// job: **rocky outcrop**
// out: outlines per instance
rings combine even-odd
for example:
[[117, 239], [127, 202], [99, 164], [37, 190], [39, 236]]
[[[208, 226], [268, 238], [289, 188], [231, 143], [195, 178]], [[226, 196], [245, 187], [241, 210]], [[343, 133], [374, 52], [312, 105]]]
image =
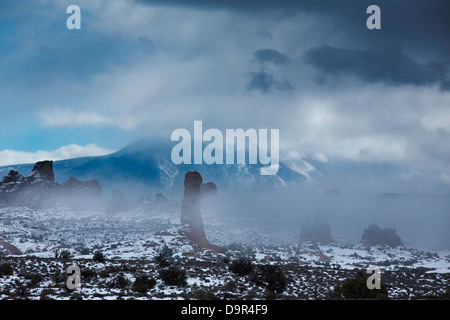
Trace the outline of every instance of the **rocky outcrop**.
[[154, 200], [155, 205], [164, 205], [168, 203], [169, 201], [170, 200], [161, 193], [157, 193], [155, 196], [155, 202]]
[[201, 192], [200, 190], [203, 180], [199, 172], [195, 171], [190, 171], [185, 174], [184, 187], [184, 197], [181, 206], [181, 224], [186, 225], [188, 228], [187, 235], [192, 244], [204, 248], [214, 250], [219, 250], [217, 246], [213, 245], [207, 240], [201, 214]]
[[57, 202], [68, 202], [75, 205], [78, 200], [80, 204], [86, 200], [99, 199], [102, 197], [102, 189], [98, 182], [94, 180], [83, 182], [73, 177], [63, 184], [56, 183], [53, 168], [53, 161], [45, 161], [37, 162], [28, 176], [24, 177], [16, 171], [12, 170], [5, 176], [0, 184], [0, 204], [5, 205], [11, 205], [40, 206], [44, 204], [51, 205]]
[[368, 246], [375, 246], [377, 245], [394, 247], [403, 246], [402, 240], [400, 238], [396, 233], [396, 229], [392, 228], [388, 228], [382, 229], [376, 224], [371, 224], [365, 229], [361, 240], [361, 244]]
[[0, 237], [0, 256], [3, 255], [21, 255], [23, 254], [18, 248], [11, 244], [6, 241], [6, 238], [5, 240], [1, 234]]
[[181, 224], [188, 224], [193, 228], [198, 229], [199, 234], [203, 229], [203, 224], [201, 216], [201, 211], [200, 207], [201, 203], [201, 198], [200, 187], [203, 182], [201, 175], [196, 171], [190, 171], [185, 174], [184, 187], [184, 197], [182, 201], [181, 208]]
[[46, 181], [52, 184], [55, 182], [55, 176], [53, 170], [53, 161], [49, 161], [47, 160], [45, 161], [37, 162], [34, 166], [31, 172], [28, 176], [27, 178], [33, 183], [41, 181]]
[[0, 185], [0, 202], [5, 205], [17, 204], [31, 206], [38, 205], [50, 197], [51, 191], [55, 184], [54, 182], [53, 163], [52, 161], [42, 161], [36, 163], [29, 175], [25, 177], [19, 174], [17, 171], [11, 170], [8, 175], [4, 177], [2, 182]]
[[213, 182], [206, 182], [208, 183], [201, 184], [200, 189], [202, 197], [207, 196], [216, 196], [218, 192], [216, 184]]
[[81, 181], [71, 176], [68, 181], [64, 182], [61, 188], [77, 196], [98, 198], [102, 196], [102, 189], [100, 185], [97, 180]]
[[311, 217], [307, 217], [304, 221], [302, 225], [301, 235], [300, 236], [299, 243], [310, 242], [321, 243], [325, 244], [330, 243], [335, 243], [331, 235], [331, 229], [327, 221], [324, 216], [320, 215], [315, 215]]

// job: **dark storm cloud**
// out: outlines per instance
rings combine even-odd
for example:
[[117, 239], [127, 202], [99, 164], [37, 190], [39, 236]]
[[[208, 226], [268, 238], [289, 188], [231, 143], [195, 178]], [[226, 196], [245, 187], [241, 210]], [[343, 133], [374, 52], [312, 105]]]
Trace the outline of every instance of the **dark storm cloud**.
[[278, 81], [272, 74], [263, 69], [258, 72], [254, 72], [250, 73], [250, 81], [247, 87], [248, 91], [254, 90], [258, 90], [264, 93], [267, 93], [273, 90], [292, 91], [293, 89], [292, 85], [286, 80], [282, 81]]
[[384, 82], [393, 85], [409, 85], [424, 86], [437, 85], [443, 90], [448, 90], [450, 82], [449, 75], [449, 65], [441, 61], [431, 61], [425, 64], [421, 64], [402, 52], [400, 48], [396, 48], [381, 51], [361, 50], [340, 49], [324, 45], [324, 46], [312, 48], [307, 50], [304, 56], [304, 61], [314, 66], [318, 69], [325, 75], [355, 75], [367, 82]]
[[[235, 11], [253, 15], [269, 15], [274, 19], [284, 19], [300, 13], [309, 13], [315, 15], [320, 28], [330, 23], [334, 26], [333, 30], [347, 36], [350, 41], [368, 46], [375, 46], [379, 47], [396, 43], [406, 44], [409, 49], [436, 55], [442, 58], [449, 59], [450, 55], [450, 19], [449, 15], [450, 9], [450, 1], [444, 0], [411, 1], [405, 0], [341, 0], [337, 1], [323, 0], [245, 0], [192, 0], [188, 1], [182, 0], [137, 0], [136, 1], [152, 5], [177, 6], [189, 7], [197, 9], [212, 10], [217, 9]], [[368, 30], [365, 25], [368, 17], [366, 10], [369, 5], [378, 5], [381, 9], [381, 30]]]
[[254, 52], [253, 55], [258, 62], [261, 63], [272, 63], [278, 66], [287, 65], [291, 63], [291, 59], [289, 57], [282, 53], [276, 50], [268, 48], [269, 49], [261, 49]]

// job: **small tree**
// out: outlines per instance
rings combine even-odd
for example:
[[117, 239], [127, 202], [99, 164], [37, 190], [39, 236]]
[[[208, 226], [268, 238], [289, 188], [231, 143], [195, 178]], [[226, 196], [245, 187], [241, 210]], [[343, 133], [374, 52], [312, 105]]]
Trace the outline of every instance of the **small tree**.
[[139, 293], [144, 294], [156, 285], [156, 281], [154, 278], [150, 278], [146, 275], [137, 276], [132, 286], [132, 290]]
[[123, 289], [129, 286], [130, 282], [128, 279], [126, 279], [122, 273], [121, 273], [114, 278], [109, 284], [109, 286], [115, 288], [119, 288]]
[[367, 284], [367, 278], [363, 277], [356, 278], [351, 278], [344, 281], [341, 285], [336, 287], [330, 297], [336, 298], [353, 299], [389, 299], [388, 294], [387, 287], [383, 284], [381, 284], [380, 289], [368, 289]]
[[162, 269], [160, 272], [160, 276], [166, 285], [170, 285], [183, 286], [187, 285], [187, 280], [186, 271], [183, 270], [173, 266], [166, 269]]
[[288, 280], [287, 279], [282, 271], [278, 267], [270, 265], [266, 265], [260, 267], [263, 279], [263, 280], [266, 284], [267, 289], [276, 293], [280, 293], [283, 292], [287, 285]]
[[229, 268], [232, 272], [242, 276], [247, 275], [251, 273], [253, 269], [253, 265], [251, 261], [247, 259], [241, 258], [238, 259], [233, 261], [230, 266]]
[[164, 245], [160, 251], [154, 256], [154, 259], [158, 262], [159, 262], [171, 259], [171, 258], [173, 254], [173, 250], [170, 248], [165, 244]]
[[10, 263], [4, 263], [0, 265], [0, 277], [2, 277], [6, 275], [12, 275], [13, 273], [13, 269]]
[[96, 252], [93, 256], [93, 260], [97, 262], [103, 262], [105, 261], [105, 257], [104, 257], [103, 253], [99, 252]]

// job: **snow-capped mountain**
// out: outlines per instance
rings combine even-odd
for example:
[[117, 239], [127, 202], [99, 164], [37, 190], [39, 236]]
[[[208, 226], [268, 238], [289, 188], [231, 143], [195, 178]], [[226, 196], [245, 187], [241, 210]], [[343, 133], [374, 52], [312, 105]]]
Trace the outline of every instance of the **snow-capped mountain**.
[[[169, 194], [181, 194], [184, 176], [187, 171], [196, 170], [200, 172], [205, 182], [212, 181], [223, 191], [255, 190], [273, 187], [280, 187], [299, 184], [311, 179], [311, 172], [318, 172], [312, 165], [303, 160], [285, 162], [281, 158], [277, 174], [269, 176], [260, 175], [261, 164], [251, 165], [227, 165], [187, 164], [175, 165], [171, 159], [171, 151], [176, 142], [166, 141], [156, 141], [148, 138], [144, 138], [133, 143], [112, 154], [98, 157], [88, 157], [64, 160], [54, 162], [55, 179], [59, 182], [66, 181], [72, 176], [82, 180], [96, 179], [100, 183], [107, 196], [113, 189], [120, 189], [126, 194], [135, 198], [143, 194], [147, 195], [162, 192]], [[25, 173], [30, 172], [33, 165], [19, 165], [0, 168], [0, 175], [5, 176], [11, 169]]]

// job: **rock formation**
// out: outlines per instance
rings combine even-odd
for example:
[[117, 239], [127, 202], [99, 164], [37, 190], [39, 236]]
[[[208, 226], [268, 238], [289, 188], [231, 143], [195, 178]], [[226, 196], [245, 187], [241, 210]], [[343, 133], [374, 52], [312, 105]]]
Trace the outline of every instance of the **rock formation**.
[[5, 176], [0, 184], [0, 204], [5, 205], [14, 205], [37, 206], [44, 204], [52, 204], [59, 201], [69, 202], [73, 205], [76, 201], [81, 202], [87, 199], [99, 199], [102, 195], [102, 188], [96, 180], [84, 182], [72, 177], [66, 182], [61, 185], [55, 182], [55, 177], [53, 169], [53, 161], [45, 161], [37, 162], [28, 176], [24, 177], [16, 171], [12, 170]]
[[202, 184], [203, 180], [199, 172], [195, 171], [190, 171], [185, 174], [184, 187], [184, 197], [181, 206], [181, 224], [188, 226], [188, 238], [193, 244], [206, 249], [218, 250], [218, 247], [213, 245], [207, 240], [201, 214], [201, 193], [200, 188]]
[[154, 200], [155, 205], [163, 205], [167, 203], [169, 201], [167, 197], [166, 197], [161, 193], [157, 193], [155, 196], [155, 202]]
[[396, 229], [392, 228], [388, 228], [382, 229], [376, 224], [370, 224], [364, 231], [361, 241], [362, 244], [366, 246], [375, 246], [377, 245], [394, 247], [403, 246], [403, 244], [400, 238], [396, 233]]
[[201, 184], [200, 189], [202, 197], [211, 195], [212, 196], [216, 196], [218, 191], [217, 188], [216, 184], [213, 182], [206, 182], [208, 183]]
[[21, 255], [23, 254], [18, 248], [11, 244], [7, 242], [5, 238], [1, 235], [0, 236], [0, 256], [3, 255]]
[[67, 191], [68, 191], [77, 196], [86, 197], [86, 196], [98, 198], [102, 196], [102, 189], [100, 185], [97, 180], [91, 180], [83, 182], [71, 176], [68, 181], [67, 181], [62, 184], [62, 188]]
[[27, 178], [33, 181], [30, 182], [37, 182], [41, 180], [44, 180], [50, 183], [54, 183], [55, 182], [55, 178], [53, 170], [53, 161], [49, 161], [47, 160], [45, 161], [37, 162], [34, 166], [31, 172], [28, 176]]
[[335, 243], [331, 235], [331, 229], [327, 221], [324, 216], [315, 214], [313, 217], [307, 217], [304, 221], [302, 225], [301, 235], [300, 236], [299, 243], [307, 242], [309, 241], [313, 242], [326, 244], [327, 243]]

